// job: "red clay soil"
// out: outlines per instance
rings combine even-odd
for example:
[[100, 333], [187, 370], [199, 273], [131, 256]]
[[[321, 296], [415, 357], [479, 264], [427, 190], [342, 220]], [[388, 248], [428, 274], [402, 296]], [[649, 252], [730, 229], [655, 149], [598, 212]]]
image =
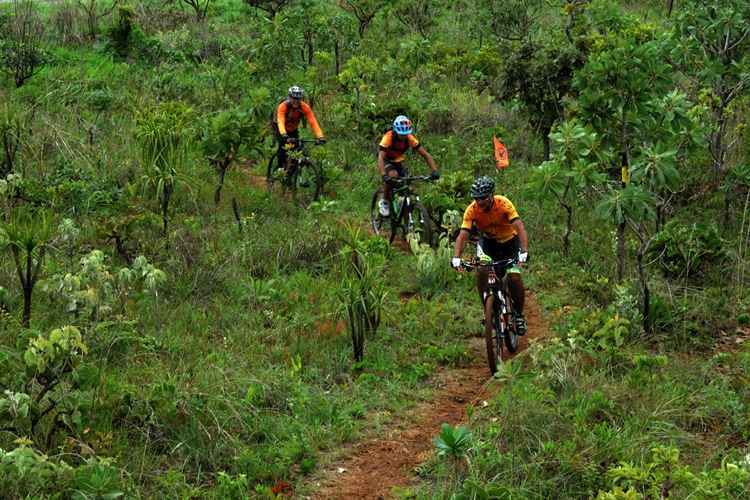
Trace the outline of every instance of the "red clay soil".
[[[429, 458], [434, 448], [432, 440], [438, 434], [442, 423], [456, 425], [465, 421], [467, 404], [479, 404], [490, 397], [495, 387], [488, 384], [491, 380], [486, 363], [483, 338], [475, 338], [472, 343], [476, 361], [472, 366], [446, 370], [438, 375], [437, 392], [432, 400], [419, 405], [402, 420], [394, 422], [388, 435], [354, 445], [339, 461], [334, 463], [312, 484], [315, 491], [308, 499], [390, 499], [393, 487], [404, 487], [417, 483], [412, 470]], [[519, 353], [527, 348], [529, 339], [547, 335], [547, 326], [540, 314], [539, 307], [532, 295], [528, 295], [526, 301], [526, 311], [529, 333], [520, 339]]]

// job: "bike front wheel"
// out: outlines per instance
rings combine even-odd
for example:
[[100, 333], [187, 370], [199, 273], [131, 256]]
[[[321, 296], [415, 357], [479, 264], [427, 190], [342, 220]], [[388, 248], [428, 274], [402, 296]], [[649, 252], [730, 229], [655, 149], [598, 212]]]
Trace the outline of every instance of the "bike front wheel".
[[384, 189], [381, 185], [373, 194], [370, 210], [370, 215], [371, 227], [376, 235], [388, 237], [390, 238], [392, 225], [392, 219], [391, 215], [383, 216], [380, 212], [380, 200], [384, 199]]
[[279, 172], [280, 168], [278, 158], [279, 155], [277, 150], [271, 157], [268, 162], [266, 174], [266, 184], [268, 192], [273, 191], [275, 185], [279, 183], [281, 179], [280, 175], [284, 174]]
[[492, 376], [497, 372], [499, 366], [502, 362], [501, 344], [497, 340], [497, 331], [499, 315], [495, 307], [495, 297], [493, 293], [489, 293], [485, 300], [484, 307], [484, 315], [485, 319], [484, 326], [484, 332], [486, 347], [488, 365]]
[[432, 221], [426, 208], [420, 202], [416, 202], [413, 206], [409, 215], [410, 220], [405, 221], [406, 223], [405, 231], [406, 239], [415, 238], [420, 243], [432, 246], [433, 242], [433, 232]]
[[517, 329], [515, 321], [513, 314], [505, 314], [504, 319], [506, 326], [504, 337], [504, 342], [507, 349], [510, 353], [515, 353], [518, 348], [519, 337], [517, 333]]
[[294, 183], [295, 192], [301, 193], [302, 202], [310, 202], [317, 201], [322, 194], [325, 181], [322, 169], [316, 162], [310, 161], [305, 161], [299, 164], [295, 172]]

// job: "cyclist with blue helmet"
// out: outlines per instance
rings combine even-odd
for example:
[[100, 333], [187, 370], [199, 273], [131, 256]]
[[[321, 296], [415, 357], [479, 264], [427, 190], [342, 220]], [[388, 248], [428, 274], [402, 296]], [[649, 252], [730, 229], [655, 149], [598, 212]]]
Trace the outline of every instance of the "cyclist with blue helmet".
[[[519, 268], [528, 261], [528, 237], [523, 223], [513, 203], [506, 197], [495, 194], [495, 181], [490, 177], [484, 176], [476, 179], [471, 187], [470, 194], [474, 201], [466, 208], [460, 232], [455, 243], [454, 256], [451, 260], [451, 266], [458, 271], [462, 270], [461, 256], [472, 229], [476, 228], [481, 235], [477, 245], [477, 255], [480, 259], [497, 260], [513, 258], [519, 263], [508, 271], [510, 293], [511, 293], [515, 310], [517, 331], [519, 335], [524, 335], [527, 328], [526, 321], [523, 315], [525, 291]], [[487, 285], [487, 272], [477, 272], [477, 288], [482, 299]]]
[[424, 159], [432, 171], [430, 177], [434, 180], [439, 178], [438, 168], [434, 160], [413, 134], [412, 122], [405, 115], [400, 115], [395, 118], [392, 128], [386, 132], [379, 143], [378, 168], [384, 182], [384, 196], [379, 203], [379, 210], [382, 216], [386, 217], [390, 215], [390, 204], [392, 197], [392, 187], [389, 181], [396, 178], [407, 176], [403, 163], [405, 159], [406, 152], [410, 149], [416, 150]]

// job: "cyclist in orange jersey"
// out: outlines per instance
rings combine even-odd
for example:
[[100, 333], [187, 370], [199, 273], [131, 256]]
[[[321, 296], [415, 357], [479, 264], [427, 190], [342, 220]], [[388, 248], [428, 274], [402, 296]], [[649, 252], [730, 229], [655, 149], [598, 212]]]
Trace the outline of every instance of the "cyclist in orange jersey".
[[310, 105], [303, 101], [304, 95], [304, 90], [298, 86], [293, 86], [289, 88], [287, 98], [278, 105], [274, 118], [274, 122], [276, 126], [276, 137], [279, 147], [279, 165], [286, 166], [287, 152], [286, 144], [299, 138], [299, 132], [298, 128], [301, 120], [304, 117], [311, 128], [316, 138], [316, 145], [324, 144], [325, 140], [323, 132], [319, 125]]
[[[512, 202], [506, 197], [494, 194], [496, 184], [492, 178], [485, 176], [474, 180], [470, 193], [474, 201], [466, 208], [460, 232], [454, 247], [454, 256], [451, 260], [451, 266], [457, 270], [462, 270], [461, 255], [471, 230], [474, 226], [481, 234], [477, 247], [477, 257], [492, 260], [515, 258], [520, 266], [528, 261], [528, 238], [525, 227]], [[518, 265], [508, 270], [509, 286], [515, 310], [517, 331], [519, 335], [524, 335], [527, 327], [523, 314], [525, 291]], [[484, 297], [487, 279], [487, 273], [477, 273], [477, 288], [481, 298]]]
[[432, 171], [430, 177], [434, 180], [439, 179], [438, 168], [434, 160], [414, 135], [411, 121], [406, 116], [400, 115], [394, 120], [392, 128], [385, 133], [379, 144], [378, 168], [384, 182], [384, 196], [379, 203], [380, 214], [385, 217], [390, 216], [390, 204], [392, 197], [392, 187], [389, 181], [395, 178], [407, 176], [403, 163], [405, 159], [406, 152], [410, 149], [416, 150], [424, 159]]

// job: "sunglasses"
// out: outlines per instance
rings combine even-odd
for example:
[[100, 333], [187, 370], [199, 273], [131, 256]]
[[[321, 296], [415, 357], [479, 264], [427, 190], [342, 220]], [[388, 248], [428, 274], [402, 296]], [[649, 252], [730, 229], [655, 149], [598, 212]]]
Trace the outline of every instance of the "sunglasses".
[[474, 198], [474, 200], [478, 203], [482, 203], [488, 201], [492, 199], [493, 195], [489, 195], [481, 198]]

